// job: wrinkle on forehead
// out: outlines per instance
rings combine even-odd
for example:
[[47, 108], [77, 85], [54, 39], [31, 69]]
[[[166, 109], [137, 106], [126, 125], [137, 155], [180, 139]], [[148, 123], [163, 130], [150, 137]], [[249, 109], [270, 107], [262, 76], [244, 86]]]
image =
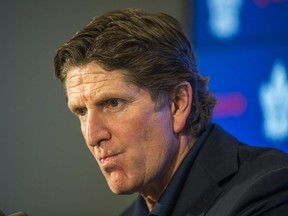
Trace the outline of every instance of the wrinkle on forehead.
[[109, 85], [109, 81], [114, 79], [110, 78], [103, 78], [96, 80], [98, 79], [91, 79], [91, 77], [90, 77], [86, 79], [85, 78], [80, 76], [76, 81], [72, 80], [70, 81], [72, 82], [68, 85], [66, 85], [66, 90], [69, 91], [70, 94], [83, 92], [82, 93], [97, 91]]
[[[71, 68], [67, 74], [67, 78], [65, 84], [66, 92], [68, 89], [69, 93], [76, 93], [80, 90], [84, 92], [88, 90], [85, 89], [89, 89], [89, 91], [97, 90], [98, 88], [102, 88], [107, 81], [115, 79], [121, 79], [121, 75], [120, 72], [108, 72], [98, 65], [94, 63], [90, 63], [90, 64], [84, 66]], [[91, 87], [92, 84], [92, 89]]]
[[[66, 99], [70, 107], [76, 106], [84, 106], [83, 103], [94, 104], [98, 101], [104, 100], [102, 98], [114, 97], [118, 97], [119, 93], [119, 88], [121, 88], [122, 94], [128, 91], [133, 84], [126, 81], [123, 77], [122, 71], [118, 70], [111, 71], [107, 71], [95, 63], [91, 63], [85, 66], [70, 68], [67, 74], [67, 77], [65, 85]], [[138, 89], [134, 87], [134, 92]]]
[[[102, 68], [95, 64], [91, 65], [89, 64], [85, 66], [71, 68], [67, 74], [66, 87], [71, 88], [72, 88], [79, 85], [85, 83], [85, 84], [94, 83], [103, 80], [108, 79], [107, 77], [109, 76], [108, 72], [103, 70]], [[67, 82], [68, 81], [69, 79], [69, 82]]]

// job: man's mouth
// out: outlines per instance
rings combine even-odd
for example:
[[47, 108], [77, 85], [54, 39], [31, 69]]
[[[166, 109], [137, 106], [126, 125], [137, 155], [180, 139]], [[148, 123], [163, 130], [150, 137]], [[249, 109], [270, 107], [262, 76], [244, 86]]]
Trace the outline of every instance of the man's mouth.
[[117, 153], [114, 154], [106, 155], [100, 157], [100, 163], [103, 165], [105, 165], [110, 163], [114, 161], [119, 154]]

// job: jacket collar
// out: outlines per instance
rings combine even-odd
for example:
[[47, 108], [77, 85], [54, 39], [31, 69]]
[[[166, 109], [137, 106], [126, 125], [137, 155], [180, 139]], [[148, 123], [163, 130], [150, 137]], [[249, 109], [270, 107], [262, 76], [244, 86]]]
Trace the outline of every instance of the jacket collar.
[[222, 192], [221, 183], [228, 177], [238, 171], [238, 161], [237, 157], [238, 141], [217, 125], [213, 125], [213, 128], [202, 147], [192, 167], [184, 186], [173, 213], [172, 216], [203, 216], [208, 209], [215, 200]]

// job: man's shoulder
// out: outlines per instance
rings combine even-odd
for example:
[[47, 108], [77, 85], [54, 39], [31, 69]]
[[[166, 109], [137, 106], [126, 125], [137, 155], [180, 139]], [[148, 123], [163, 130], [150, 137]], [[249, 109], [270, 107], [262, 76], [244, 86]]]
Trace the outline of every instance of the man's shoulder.
[[[248, 182], [247, 187], [254, 188], [257, 190], [257, 185], [259, 186], [259, 190], [262, 190], [275, 188], [279, 188], [285, 185], [286, 188], [288, 188], [288, 154], [279, 150], [271, 148], [257, 147], [249, 146], [241, 144], [239, 146], [239, 169], [237, 173], [234, 178], [234, 182]], [[266, 184], [267, 188], [264, 188]]]
[[[222, 150], [220, 147], [217, 151], [227, 151], [227, 147], [231, 149], [229, 157], [225, 154], [221, 154], [221, 160], [226, 159], [226, 163], [229, 161], [234, 161], [234, 167], [237, 163], [237, 169], [235, 169], [235, 176], [242, 176], [246, 178], [257, 178], [266, 176], [267, 178], [271, 174], [275, 172], [288, 173], [288, 154], [278, 149], [274, 148], [258, 146], [243, 143], [216, 125], [217, 132], [213, 138], [217, 137], [221, 137], [221, 143], [227, 141], [226, 145], [221, 145], [217, 144], [218, 147], [222, 146]], [[288, 183], [285, 179], [279, 179], [279, 181], [283, 180], [284, 184], [288, 184]]]
[[254, 146], [250, 146], [245, 144], [240, 143], [238, 149], [238, 155], [239, 159], [240, 167], [249, 167], [249, 169], [254, 169], [252, 168], [258, 169], [261, 167], [265, 170], [281, 168], [282, 166], [283, 168], [288, 167], [288, 154], [284, 152], [274, 148], [270, 148]]
[[[213, 124], [213, 129], [206, 143], [207, 145], [207, 149], [211, 150], [205, 152], [211, 152], [212, 149], [214, 153], [217, 152], [229, 151], [230, 155], [224, 154], [216, 154], [214, 158], [219, 158], [219, 160], [225, 158], [228, 160], [232, 160], [237, 158], [237, 162], [239, 167], [246, 165], [259, 167], [263, 167], [269, 169], [269, 167], [286, 166], [288, 165], [288, 154], [278, 149], [269, 147], [264, 147], [259, 145], [259, 143], [255, 143], [247, 144], [243, 143], [216, 124]], [[206, 159], [206, 153], [204, 158]]]
[[247, 145], [234, 140], [232, 145], [235, 147], [237, 154], [233, 155], [237, 157], [238, 170], [218, 183], [222, 191], [218, 198], [211, 207], [208, 215], [237, 215], [241, 213], [249, 215], [255, 212], [265, 215], [265, 213], [273, 215], [287, 215], [288, 211], [288, 154], [274, 148], [270, 148]]
[[207, 215], [213, 215], [220, 213], [227, 212], [227, 215], [236, 215], [240, 212], [244, 214], [250, 215], [250, 213], [255, 212], [265, 215], [265, 214], [274, 215], [274, 210], [276, 215], [287, 215], [288, 211], [288, 156], [283, 152], [273, 149], [245, 146], [247, 145], [239, 145], [239, 154], [240, 160], [238, 172], [234, 174], [231, 178], [223, 182], [221, 186], [223, 190], [221, 194]]

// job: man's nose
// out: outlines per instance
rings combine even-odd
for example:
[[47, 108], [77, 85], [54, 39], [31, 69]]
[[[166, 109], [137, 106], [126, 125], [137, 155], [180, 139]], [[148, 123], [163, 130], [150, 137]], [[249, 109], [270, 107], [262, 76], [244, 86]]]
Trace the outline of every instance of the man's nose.
[[88, 116], [83, 126], [82, 124], [82, 131], [87, 145], [94, 146], [99, 145], [104, 141], [110, 139], [111, 135], [109, 131], [107, 126], [107, 122], [103, 116], [99, 115], [92, 111], [90, 112], [88, 112]]

